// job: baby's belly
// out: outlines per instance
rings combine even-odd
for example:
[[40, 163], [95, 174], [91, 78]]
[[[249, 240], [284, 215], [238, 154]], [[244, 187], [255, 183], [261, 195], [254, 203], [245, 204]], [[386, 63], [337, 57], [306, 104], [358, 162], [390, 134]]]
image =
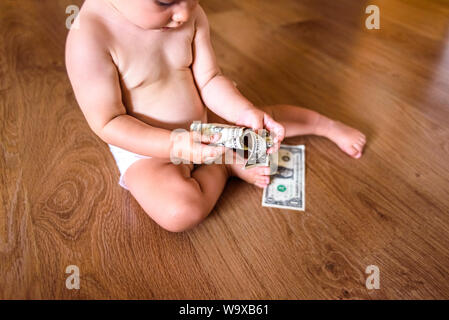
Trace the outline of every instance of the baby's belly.
[[150, 125], [171, 130], [179, 128], [189, 129], [190, 125], [193, 121], [198, 121], [207, 122], [207, 111], [201, 99], [195, 83], [190, 69], [172, 71], [170, 75], [159, 81], [129, 90], [123, 89], [123, 100], [127, 109], [127, 113]]

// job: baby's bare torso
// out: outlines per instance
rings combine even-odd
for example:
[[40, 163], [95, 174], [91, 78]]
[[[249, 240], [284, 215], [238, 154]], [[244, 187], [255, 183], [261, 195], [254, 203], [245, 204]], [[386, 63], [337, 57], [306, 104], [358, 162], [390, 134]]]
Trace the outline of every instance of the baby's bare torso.
[[194, 59], [192, 45], [195, 33], [195, 23], [196, 11], [192, 15], [191, 19], [180, 27], [166, 31], [141, 29], [127, 21], [118, 11], [105, 1], [87, 0], [79, 14], [98, 18], [98, 23], [103, 23], [110, 34], [105, 34], [105, 43], [108, 47], [113, 61], [117, 68], [119, 76], [123, 102], [129, 114], [151, 125], [166, 129], [189, 128], [191, 122], [196, 120], [207, 121], [207, 113], [198, 91], [190, 68]]

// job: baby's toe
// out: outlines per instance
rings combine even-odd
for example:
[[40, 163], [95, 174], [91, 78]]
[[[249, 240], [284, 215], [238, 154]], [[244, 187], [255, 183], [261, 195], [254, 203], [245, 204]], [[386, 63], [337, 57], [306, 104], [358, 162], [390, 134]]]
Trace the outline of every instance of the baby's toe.
[[270, 183], [270, 178], [267, 176], [260, 175], [262, 176], [256, 176], [254, 184], [259, 187], [264, 188]]
[[265, 176], [270, 174], [270, 167], [261, 167], [256, 169], [258, 170], [257, 173], [260, 176], [266, 175]]
[[361, 157], [363, 149], [365, 143], [357, 142], [359, 143], [355, 143], [353, 146], [354, 149], [357, 150], [357, 153], [353, 156], [358, 159], [359, 158]]
[[360, 142], [357, 142], [353, 144], [353, 146], [357, 151], [361, 152], [363, 150], [363, 146], [364, 144]]
[[355, 147], [355, 144], [351, 146], [345, 146], [341, 149], [350, 156], [354, 158], [358, 158], [360, 157], [359, 154], [361, 154], [360, 150]]
[[256, 183], [254, 184], [257, 188], [258, 187], [262, 189], [263, 189], [268, 185], [264, 184]]
[[270, 178], [266, 176], [260, 176], [256, 178], [256, 183], [267, 184], [269, 184], [270, 180]]

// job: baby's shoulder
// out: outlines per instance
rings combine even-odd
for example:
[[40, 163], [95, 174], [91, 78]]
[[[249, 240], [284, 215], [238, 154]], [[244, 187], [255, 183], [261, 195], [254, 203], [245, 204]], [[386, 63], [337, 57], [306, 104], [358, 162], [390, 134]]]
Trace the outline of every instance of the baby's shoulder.
[[195, 24], [200, 20], [208, 20], [207, 16], [204, 10], [201, 6], [202, 5], [198, 4], [193, 12], [193, 16], [195, 23]]
[[67, 38], [66, 48], [74, 48], [86, 50], [93, 49], [97, 50], [100, 48], [107, 49], [108, 45], [107, 41], [109, 32], [107, 25], [103, 20], [102, 17], [95, 13], [90, 12], [86, 10], [81, 10], [78, 15], [69, 32]]

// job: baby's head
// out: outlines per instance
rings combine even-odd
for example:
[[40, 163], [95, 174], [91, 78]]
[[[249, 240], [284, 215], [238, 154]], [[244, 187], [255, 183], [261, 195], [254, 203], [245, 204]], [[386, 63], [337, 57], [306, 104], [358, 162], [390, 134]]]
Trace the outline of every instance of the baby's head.
[[127, 19], [134, 24], [144, 29], [152, 29], [175, 28], [181, 25], [189, 20], [193, 11], [196, 7], [199, 0], [107, 0]]

